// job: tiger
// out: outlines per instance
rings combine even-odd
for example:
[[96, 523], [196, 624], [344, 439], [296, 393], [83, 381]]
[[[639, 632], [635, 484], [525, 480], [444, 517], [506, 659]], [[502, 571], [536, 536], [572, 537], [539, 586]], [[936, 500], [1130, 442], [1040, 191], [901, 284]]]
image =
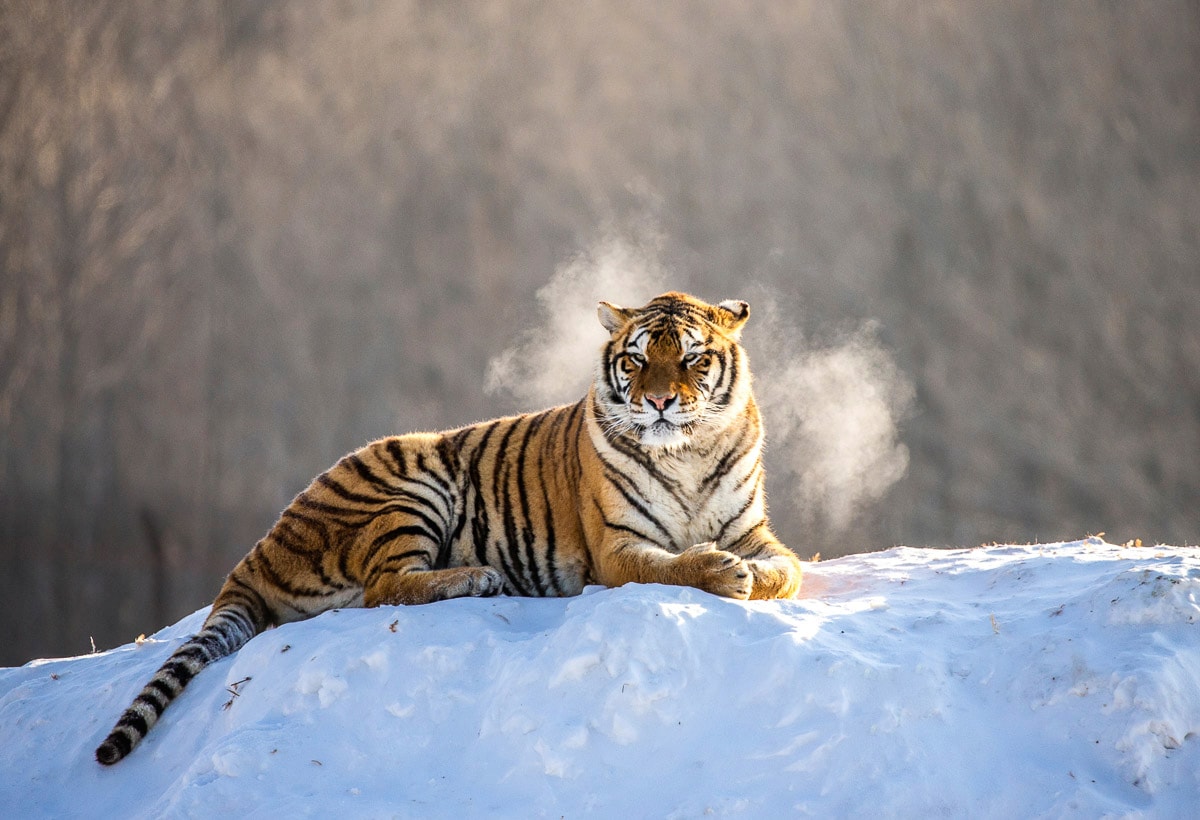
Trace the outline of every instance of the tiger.
[[752, 391], [748, 357], [739, 340], [750, 306], [740, 299], [711, 304], [681, 292], [668, 292], [635, 309], [600, 301], [597, 316], [608, 334], [586, 396], [575, 403], [436, 433], [416, 433], [379, 439], [345, 456], [300, 492], [226, 578], [199, 632], [178, 647], [123, 713], [94, 754], [99, 763], [111, 766], [129, 754], [198, 672], [272, 626], [305, 619], [336, 608], [420, 604], [466, 596], [574, 596], [592, 583], [614, 588], [629, 583], [683, 585], [733, 599], [795, 598], [801, 586], [802, 562], [774, 535], [768, 520], [762, 459], [763, 425]]

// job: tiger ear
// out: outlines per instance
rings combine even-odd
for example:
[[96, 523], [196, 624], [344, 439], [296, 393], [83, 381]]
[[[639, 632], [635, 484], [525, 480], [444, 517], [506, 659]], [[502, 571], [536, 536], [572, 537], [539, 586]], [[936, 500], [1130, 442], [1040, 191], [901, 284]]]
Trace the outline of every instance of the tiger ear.
[[726, 300], [719, 303], [713, 311], [713, 322], [723, 328], [735, 339], [739, 337], [742, 328], [748, 319], [750, 312], [749, 304], [741, 300]]
[[635, 310], [619, 307], [601, 300], [598, 304], [598, 316], [601, 323], [611, 334], [615, 334], [622, 329], [635, 314]]

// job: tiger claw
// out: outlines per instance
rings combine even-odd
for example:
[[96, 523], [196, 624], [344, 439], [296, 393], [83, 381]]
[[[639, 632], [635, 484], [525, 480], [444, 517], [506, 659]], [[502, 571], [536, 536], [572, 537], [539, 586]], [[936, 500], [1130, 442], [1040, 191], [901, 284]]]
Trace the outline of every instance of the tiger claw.
[[714, 594], [737, 599], [749, 599], [753, 588], [753, 575], [745, 561], [735, 554], [719, 549], [714, 542], [703, 542], [688, 548], [675, 559], [684, 576], [684, 583]]

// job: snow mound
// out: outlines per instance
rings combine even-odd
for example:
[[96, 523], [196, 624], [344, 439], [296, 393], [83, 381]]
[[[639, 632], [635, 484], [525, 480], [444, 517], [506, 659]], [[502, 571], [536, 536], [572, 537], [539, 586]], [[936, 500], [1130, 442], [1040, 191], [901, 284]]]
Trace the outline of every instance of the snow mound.
[[625, 817], [770, 816], [1189, 816], [1200, 800], [1200, 550], [1182, 548], [1122, 548], [1093, 539], [1076, 543], [947, 551], [902, 548], [815, 564], [808, 569], [803, 600], [738, 603], [686, 588], [632, 585], [566, 599], [464, 599], [423, 606], [338, 611], [267, 632], [198, 676], [135, 753], [111, 769], [96, 764], [92, 750], [155, 669], [204, 619], [202, 610], [141, 643], [73, 659], [43, 660], [0, 672], [0, 802], [10, 817], [75, 816], [173, 817], [343, 815], [359, 817], [570, 816], [586, 812]]

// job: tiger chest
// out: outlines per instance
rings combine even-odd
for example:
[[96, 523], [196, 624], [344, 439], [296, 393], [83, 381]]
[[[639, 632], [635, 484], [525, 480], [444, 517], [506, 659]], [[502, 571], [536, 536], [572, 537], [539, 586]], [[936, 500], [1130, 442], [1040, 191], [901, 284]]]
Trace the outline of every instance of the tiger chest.
[[705, 480], [705, 473], [695, 470], [680, 470], [643, 476], [640, 495], [654, 517], [670, 537], [671, 546], [680, 551], [692, 545], [718, 539], [729, 523], [741, 513], [747, 500], [746, 493], [735, 492], [734, 482], [722, 480]]

